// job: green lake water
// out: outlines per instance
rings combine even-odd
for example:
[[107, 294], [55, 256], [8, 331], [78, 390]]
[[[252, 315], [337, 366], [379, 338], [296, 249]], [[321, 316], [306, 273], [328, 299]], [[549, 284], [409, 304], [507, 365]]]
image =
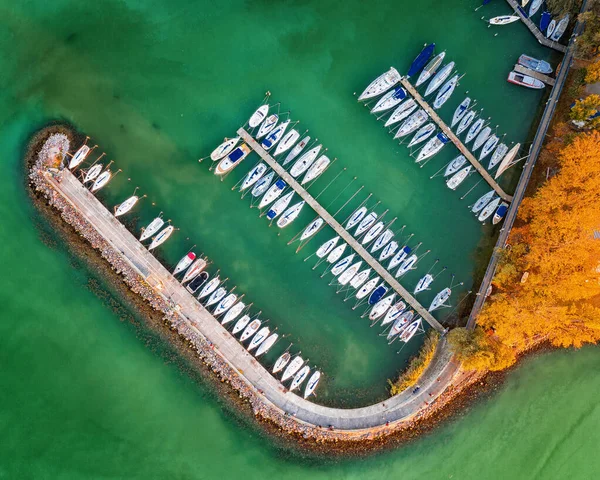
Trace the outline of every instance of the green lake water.
[[[529, 362], [510, 377], [504, 390], [456, 422], [403, 449], [367, 460], [323, 464], [301, 460], [269, 444], [252, 428], [239, 421], [173, 360], [168, 347], [134, 324], [128, 308], [68, 253], [30, 204], [25, 191], [20, 159], [30, 134], [50, 120], [65, 119], [84, 132], [123, 170], [100, 195], [107, 206], [119, 203], [137, 187], [148, 196], [125, 223], [137, 231], [160, 211], [181, 229], [158, 253], [171, 266], [195, 244], [247, 299], [286, 336], [266, 360], [271, 361], [290, 342], [325, 373], [317, 402], [347, 406], [362, 405], [386, 396], [385, 379], [395, 376], [421, 344], [417, 338], [398, 355], [335, 291], [306, 258], [333, 233], [326, 229], [297, 255], [286, 243], [313, 217], [308, 209], [280, 235], [230, 189], [254, 163], [251, 157], [222, 183], [198, 160], [243, 124], [267, 92], [317, 137], [340, 159], [311, 189], [315, 195], [344, 168], [348, 168], [319, 199], [334, 212], [363, 184], [361, 195], [338, 216], [343, 219], [369, 192], [417, 242], [423, 242], [419, 252], [431, 251], [403, 281], [410, 290], [438, 258], [447, 269], [420, 299], [425, 303], [450, 281], [450, 271], [464, 285], [455, 289], [453, 304], [471, 287], [480, 242], [495, 233], [475, 222], [466, 207], [487, 189], [480, 183], [464, 201], [459, 198], [478, 181], [474, 175], [459, 192], [450, 192], [439, 178], [429, 178], [457, 153], [450, 145], [421, 170], [353, 96], [391, 64], [404, 71], [424, 43], [435, 41], [467, 76], [440, 114], [448, 120], [467, 89], [509, 141], [525, 141], [543, 95], [515, 88], [504, 79], [520, 52], [552, 60], [521, 25], [491, 30], [479, 18], [508, 12], [502, 1], [475, 12], [476, 2], [393, 2], [375, 7], [367, 2], [124, 2], [0, 2], [3, 27], [0, 31], [0, 151], [5, 173], [0, 179], [1, 244], [0, 405], [0, 478], [217, 478], [280, 476], [284, 478], [372, 478], [380, 476], [451, 478], [495, 478], [563, 478], [565, 473], [587, 479], [598, 466], [593, 457], [600, 417], [594, 399], [600, 382], [596, 349], [558, 353]], [[451, 311], [435, 314], [442, 322]]]

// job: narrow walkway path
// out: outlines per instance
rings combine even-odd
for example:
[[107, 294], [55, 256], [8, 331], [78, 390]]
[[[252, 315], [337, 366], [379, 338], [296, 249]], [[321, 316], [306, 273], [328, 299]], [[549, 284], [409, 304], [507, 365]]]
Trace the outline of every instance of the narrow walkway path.
[[144, 278], [151, 276], [160, 280], [164, 287], [156, 292], [180, 306], [176, 312], [189, 326], [202, 335], [215, 346], [216, 351], [263, 400], [281, 411], [294, 416], [297, 421], [316, 426], [326, 427], [333, 425], [337, 430], [354, 431], [384, 426], [388, 422], [393, 423], [408, 420], [425, 408], [445, 390], [459, 369], [459, 365], [451, 361], [451, 356], [444, 337], [440, 339], [440, 345], [432, 363], [419, 382], [420, 390], [413, 394], [410, 390], [379, 403], [366, 407], [351, 409], [343, 409], [324, 407], [308, 401], [295, 394], [289, 392], [208, 312], [135, 237], [107, 210], [96, 197], [79, 182], [71, 172], [64, 169], [60, 183], [49, 176], [45, 176], [50, 185], [84, 217], [111, 246]]
[[517, 2], [514, 0], [507, 0], [508, 4], [512, 7], [516, 14], [520, 17], [522, 21], [536, 38], [540, 44], [558, 51], [564, 53], [568, 50], [566, 47], [560, 43], [549, 40], [538, 28], [536, 24], [519, 10]]
[[432, 120], [437, 124], [445, 135], [451, 140], [461, 153], [475, 168], [484, 179], [496, 192], [502, 199], [508, 202], [512, 202], [512, 197], [505, 192], [469, 150], [439, 116], [436, 112], [423, 98], [420, 94], [404, 76], [400, 82], [427, 113]]
[[535, 71], [525, 67], [519, 64], [515, 64], [513, 70], [519, 73], [530, 76], [539, 80], [543, 82], [548, 85], [555, 86], [555, 79], [544, 74]]
[[444, 328], [385, 268], [331, 215], [266, 151], [257, 142], [245, 129], [241, 128], [236, 132], [277, 174], [287, 182], [325, 222], [329, 224], [342, 239], [377, 272], [378, 275], [388, 284], [422, 317], [434, 328], [440, 333], [444, 332]]

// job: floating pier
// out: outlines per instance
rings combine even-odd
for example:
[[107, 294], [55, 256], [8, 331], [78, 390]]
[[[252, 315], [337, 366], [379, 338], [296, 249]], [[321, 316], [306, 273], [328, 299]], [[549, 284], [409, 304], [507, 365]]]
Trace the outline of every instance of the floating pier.
[[435, 122], [446, 136], [453, 142], [460, 152], [475, 168], [484, 179], [496, 192], [504, 201], [511, 202], [513, 197], [505, 192], [488, 172], [454, 133], [443, 121], [434, 110], [423, 98], [407, 79], [404, 77], [400, 80], [403, 86], [428, 114], [431, 119]]
[[513, 70], [517, 72], [537, 79], [543, 82], [548, 85], [553, 86], [555, 85], [555, 79], [544, 74], [535, 71], [525, 67], [519, 64], [516, 64], [513, 69]]
[[237, 133], [243, 140], [249, 146], [285, 181], [290, 185], [315, 212], [324, 219], [347, 244], [366, 261], [381, 278], [388, 284], [426, 321], [435, 329], [439, 332], [445, 332], [444, 327], [393, 277], [356, 239], [323, 207], [266, 151], [259, 144], [244, 128], [240, 128]]

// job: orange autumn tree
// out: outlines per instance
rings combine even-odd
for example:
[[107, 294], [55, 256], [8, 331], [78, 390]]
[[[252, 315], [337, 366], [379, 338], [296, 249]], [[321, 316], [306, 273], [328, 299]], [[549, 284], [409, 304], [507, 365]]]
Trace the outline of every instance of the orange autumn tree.
[[[513, 230], [494, 279], [495, 293], [490, 297], [478, 319], [479, 326], [487, 332], [488, 342], [497, 341], [512, 349], [514, 355], [537, 339], [546, 339], [556, 346], [581, 346], [585, 343], [597, 343], [600, 339], [600, 238], [594, 237], [595, 230], [600, 231], [600, 133], [592, 132], [576, 136], [572, 143], [564, 147], [559, 155], [560, 172], [544, 184], [533, 197], [524, 200], [519, 213], [519, 225]], [[528, 272], [527, 280], [522, 282], [524, 272]]]

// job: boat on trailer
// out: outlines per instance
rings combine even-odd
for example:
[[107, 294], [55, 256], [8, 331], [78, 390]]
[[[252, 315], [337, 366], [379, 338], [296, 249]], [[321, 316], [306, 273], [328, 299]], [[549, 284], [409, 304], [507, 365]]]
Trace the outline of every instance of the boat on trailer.
[[466, 97], [459, 105], [456, 109], [453, 115], [451, 125], [452, 129], [464, 116], [466, 114], [471, 102], [471, 97]]
[[384, 73], [371, 82], [358, 98], [358, 101], [366, 100], [382, 94], [397, 84], [400, 80], [401, 76], [395, 68], [391, 67], [388, 71]]
[[471, 172], [473, 167], [470, 165], [462, 169], [446, 181], [447, 185], [451, 190], [455, 190], [467, 177]]
[[432, 79], [429, 83], [425, 92], [424, 96], [427, 96], [434, 92], [445, 82], [452, 72], [455, 66], [455, 62], [450, 62], [443, 67]]
[[139, 196], [133, 195], [120, 204], [116, 209], [115, 213], [115, 217], [118, 217], [128, 212], [136, 205], [139, 200]]
[[164, 243], [171, 235], [174, 231], [175, 229], [174, 227], [169, 225], [164, 229], [154, 238], [152, 242], [148, 248], [150, 250], [152, 250], [157, 247]]
[[434, 75], [441, 64], [445, 56], [446, 52], [444, 51], [432, 58], [429, 62], [424, 68], [418, 78], [415, 84], [415, 87], [418, 87], [430, 79], [432, 75]]
[[378, 101], [371, 111], [371, 113], [376, 113], [388, 110], [394, 107], [406, 98], [407, 94], [403, 87], [398, 86], [387, 93]]
[[157, 217], [145, 228], [144, 228], [140, 237], [140, 241], [146, 240], [152, 236], [161, 229], [165, 222], [161, 217]]
[[269, 105], [267, 104], [262, 105], [253, 113], [248, 122], [249, 128], [255, 128], [263, 122], [267, 115], [269, 110]]
[[264, 120], [256, 136], [256, 139], [260, 139], [265, 136], [274, 129], [280, 117], [276, 114], [272, 114]]
[[426, 65], [432, 56], [435, 48], [435, 43], [428, 44], [430, 45], [425, 45], [421, 52], [416, 57], [411, 64], [407, 73], [407, 79], [415, 75], [421, 71]]
[[450, 298], [451, 294], [451, 288], [445, 288], [436, 295], [429, 308], [428, 307], [428, 312], [432, 312], [444, 306], [446, 301]]
[[409, 148], [422, 142], [426, 140], [436, 131], [435, 123], [431, 122], [426, 124], [417, 131], [411, 140], [408, 145]]
[[225, 141], [216, 148], [213, 151], [210, 156], [211, 160], [217, 161], [228, 155], [236, 146], [240, 142], [240, 137], [236, 137], [229, 139], [225, 139]]
[[508, 82], [521, 86], [532, 89], [541, 89], [545, 88], [545, 84], [542, 81], [527, 75], [522, 74], [514, 71], [510, 71], [508, 78]]

